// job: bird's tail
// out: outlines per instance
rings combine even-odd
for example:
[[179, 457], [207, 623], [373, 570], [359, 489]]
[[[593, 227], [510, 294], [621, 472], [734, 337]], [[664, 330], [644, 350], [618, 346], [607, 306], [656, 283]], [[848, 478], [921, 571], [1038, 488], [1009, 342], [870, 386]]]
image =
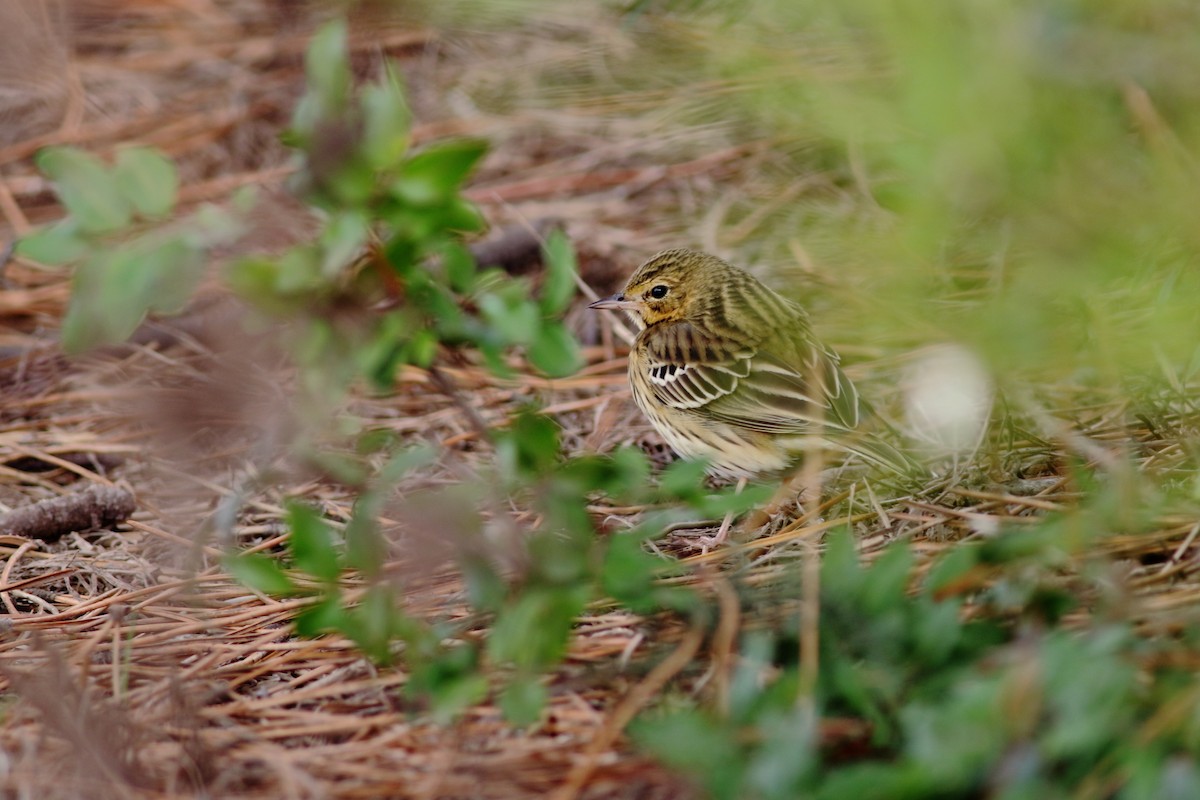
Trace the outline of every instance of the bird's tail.
[[881, 438], [867, 433], [861, 433], [856, 436], [852, 435], [834, 442], [835, 446], [850, 453], [857, 455], [872, 464], [901, 475], [917, 475], [928, 471], [928, 469], [910, 456]]

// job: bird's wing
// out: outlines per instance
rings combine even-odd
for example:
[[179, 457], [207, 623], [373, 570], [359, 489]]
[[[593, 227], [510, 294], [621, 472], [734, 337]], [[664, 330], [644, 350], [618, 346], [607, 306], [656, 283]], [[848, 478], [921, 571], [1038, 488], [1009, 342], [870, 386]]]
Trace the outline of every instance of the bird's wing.
[[[834, 429], [851, 430], [858, 424], [858, 398], [855, 389], [838, 367], [836, 358], [802, 334], [777, 353], [758, 346], [714, 336], [688, 323], [678, 323], [646, 331], [644, 367], [650, 388], [661, 403], [680, 410], [699, 410], [717, 421], [768, 434], [802, 434], [812, 431], [815, 423]], [[812, 381], [819, 376], [822, 386], [814, 389]]]
[[651, 390], [661, 403], [680, 410], [706, 409], [731, 395], [749, 374], [755, 348], [712, 336], [688, 323], [678, 323], [647, 329], [643, 334], [643, 352], [645, 356], [642, 365]]
[[[867, 461], [900, 474], [913, 474], [922, 468], [908, 456], [877, 436], [857, 430], [862, 408], [857, 390], [841, 370], [836, 356], [809, 339], [797, 339], [798, 347], [808, 347], [803, 374], [790, 366], [800, 360], [795, 352], [781, 357], [779, 352], [788, 353], [787, 346], [760, 350], [751, 360], [751, 369], [738, 391], [720, 403], [714, 404], [713, 416], [738, 425], [769, 433], [785, 434], [819, 434], [826, 444], [858, 455]], [[816, 377], [822, 382], [820, 388], [810, 386]], [[821, 400], [818, 406], [813, 396]]]

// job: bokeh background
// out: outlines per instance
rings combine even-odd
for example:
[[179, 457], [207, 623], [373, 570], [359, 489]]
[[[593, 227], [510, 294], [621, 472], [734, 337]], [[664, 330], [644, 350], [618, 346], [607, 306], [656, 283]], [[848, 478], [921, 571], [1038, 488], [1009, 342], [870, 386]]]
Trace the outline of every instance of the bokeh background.
[[[183, 313], [137, 328], [131, 344], [69, 359], [58, 346], [71, 272], [12, 257], [0, 281], [0, 504], [7, 510], [113, 481], [137, 490], [138, 511], [122, 524], [38, 544], [3, 535], [0, 600], [13, 623], [0, 639], [0, 786], [15, 797], [444, 797], [1200, 797], [1198, 437], [1200, 6], [1181, 0], [933, 3], [919, 0], [574, 1], [10, 0], [0, 5], [0, 241], [5, 245], [65, 213], [35, 156], [46, 145], [75, 145], [105, 160], [131, 142], [159, 149], [178, 166], [180, 216], [211, 205], [246, 224], [242, 235], [213, 249], [212, 273]], [[586, 288], [608, 295], [653, 251], [686, 245], [718, 253], [800, 300], [899, 442], [922, 415], [958, 446], [919, 484], [835, 471], [815, 512], [790, 507], [756, 540], [707, 554], [687, 532], [637, 540], [654, 500], [619, 504], [585, 480], [652, 492], [660, 476], [697, 506], [707, 497], [698, 471], [665, 468], [672, 455], [628, 401], [621, 338], [576, 295], [564, 315], [588, 366], [551, 382], [514, 354], [511, 374], [499, 379], [463, 344], [423, 340], [453, 385], [419, 364], [389, 365], [392, 384], [342, 393], [360, 366], [348, 344], [341, 373], [310, 371], [286, 334], [232, 302], [222, 262], [254, 253], [268, 276], [277, 254], [309, 242], [322, 218], [287, 189], [297, 160], [281, 139], [305, 90], [305, 50], [321, 24], [346, 13], [349, 74], [365, 84], [394, 67], [405, 87], [415, 148], [472, 136], [489, 148], [464, 190], [494, 232], [566, 230]], [[380, 667], [345, 635], [297, 636], [295, 622], [308, 598], [266, 590], [226, 570], [228, 553], [255, 551], [276, 577], [303, 572], [292, 536], [300, 528], [333, 551], [360, 509], [385, 532], [376, 583], [338, 567], [334, 611], [376, 614], [379, 651], [402, 650], [387, 623], [407, 624], [403, 667]], [[394, 311], [346, 294], [303, 320], [321, 336]], [[410, 471], [361, 505], [357, 492], [389, 443], [416, 448]], [[319, 414], [289, 414], [298, 394], [317, 385], [337, 395]], [[546, 284], [535, 262], [508, 276], [535, 291]], [[257, 190], [252, 210], [231, 198], [246, 187]]]

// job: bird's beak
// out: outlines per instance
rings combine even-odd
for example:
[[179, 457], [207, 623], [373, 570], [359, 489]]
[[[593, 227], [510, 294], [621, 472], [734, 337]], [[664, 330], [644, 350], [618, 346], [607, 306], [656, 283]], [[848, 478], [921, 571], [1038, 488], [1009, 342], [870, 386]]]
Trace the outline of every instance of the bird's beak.
[[636, 310], [639, 304], [635, 301], [625, 299], [624, 293], [619, 293], [609, 297], [600, 299], [589, 304], [588, 308], [600, 310]]

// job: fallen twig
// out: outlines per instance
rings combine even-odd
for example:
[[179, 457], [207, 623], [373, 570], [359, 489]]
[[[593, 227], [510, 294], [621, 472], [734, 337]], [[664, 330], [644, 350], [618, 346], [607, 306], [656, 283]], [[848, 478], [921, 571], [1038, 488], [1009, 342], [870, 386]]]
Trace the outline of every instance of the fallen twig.
[[134, 496], [127, 490], [118, 487], [93, 484], [81, 492], [38, 502], [16, 509], [0, 518], [0, 534], [22, 536], [49, 541], [56, 540], [67, 533], [105, 528], [128, 519], [136, 508]]

